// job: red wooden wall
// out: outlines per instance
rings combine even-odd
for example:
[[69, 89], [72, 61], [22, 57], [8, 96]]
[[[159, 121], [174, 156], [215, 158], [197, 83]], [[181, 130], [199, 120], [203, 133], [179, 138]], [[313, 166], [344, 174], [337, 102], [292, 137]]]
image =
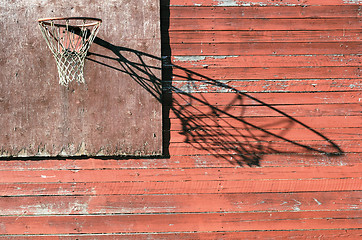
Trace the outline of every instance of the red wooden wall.
[[244, 0], [162, 0], [162, 45], [164, 57], [164, 125], [165, 151], [170, 157], [141, 159], [10, 159], [0, 161], [0, 238], [12, 239], [225, 239], [359, 239], [361, 235], [361, 192], [362, 188], [361, 175], [362, 165], [360, 152], [361, 98], [361, 9], [359, 0]]

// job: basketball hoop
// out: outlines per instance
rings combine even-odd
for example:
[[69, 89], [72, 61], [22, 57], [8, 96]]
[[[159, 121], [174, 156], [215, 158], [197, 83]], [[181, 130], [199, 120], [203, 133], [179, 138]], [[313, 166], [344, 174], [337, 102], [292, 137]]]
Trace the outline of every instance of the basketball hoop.
[[98, 32], [102, 20], [97, 18], [79, 17], [58, 17], [56, 18], [47, 18], [39, 19], [38, 22], [42, 33], [49, 47], [55, 58], [57, 65], [59, 76], [59, 84], [66, 86], [74, 80], [80, 83], [84, 83], [85, 82], [83, 74], [84, 65], [84, 61], [88, 51]]

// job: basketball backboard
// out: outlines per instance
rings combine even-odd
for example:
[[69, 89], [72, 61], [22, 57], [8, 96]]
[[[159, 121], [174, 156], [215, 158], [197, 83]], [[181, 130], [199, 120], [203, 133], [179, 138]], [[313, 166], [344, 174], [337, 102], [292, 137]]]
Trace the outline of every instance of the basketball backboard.
[[[1, 11], [0, 64], [2, 68], [0, 75], [0, 157], [68, 156], [158, 155], [162, 153], [162, 107], [159, 88], [148, 87], [143, 82], [159, 86], [161, 77], [161, 64], [159, 60], [161, 54], [160, 31], [159, 0], [117, 0], [93, 1], [81, 0], [77, 1], [20, 0], [0, 2]], [[67, 88], [58, 84], [58, 74], [55, 61], [39, 30], [37, 19], [47, 17], [91, 17], [103, 19], [97, 36], [89, 51], [89, 55], [85, 61], [84, 72], [85, 84], [72, 82]], [[145, 53], [148, 57], [143, 59]]]

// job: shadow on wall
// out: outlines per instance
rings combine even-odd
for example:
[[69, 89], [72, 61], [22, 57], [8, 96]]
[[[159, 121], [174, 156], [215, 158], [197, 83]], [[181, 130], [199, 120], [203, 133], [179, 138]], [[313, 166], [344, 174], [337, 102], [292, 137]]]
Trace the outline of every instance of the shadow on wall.
[[[110, 55], [103, 55], [95, 53], [89, 53], [87, 59], [102, 65], [128, 74], [141, 86], [156, 98], [163, 105], [164, 156], [169, 156], [170, 145], [175, 147], [184, 154], [212, 154], [235, 164], [259, 165], [264, 154], [289, 153], [340, 155], [344, 152], [332, 141], [317, 131], [275, 107], [223, 83], [171, 63], [170, 59], [166, 58], [162, 59], [143, 52], [118, 46], [97, 37], [93, 42], [110, 51]], [[161, 12], [162, 23], [162, 56], [172, 56], [170, 47], [168, 30], [169, 22], [169, 8], [163, 8]], [[214, 102], [210, 102], [209, 94], [193, 90], [201, 85], [207, 89], [217, 88], [219, 92], [227, 92], [229, 96], [227, 101], [219, 105]], [[308, 135], [312, 135], [317, 141], [306, 144], [291, 137], [290, 131], [297, 128], [301, 130]], [[248, 117], [247, 113], [262, 107], [277, 117], [263, 118]], [[156, 61], [162, 62], [162, 80], [154, 73], [161, 70], [159, 66], [152, 66], [146, 63]], [[172, 82], [173, 78], [187, 83], [180, 87]], [[220, 93], [220, 99], [226, 94]], [[112, 65], [108, 65], [111, 59]], [[182, 126], [178, 129], [174, 127]]]
[[[187, 153], [191, 152], [195, 154], [201, 153], [213, 154], [234, 164], [260, 165], [260, 161], [265, 154], [290, 153], [341, 155], [343, 151], [332, 141], [317, 131], [275, 107], [268, 104], [250, 95], [225, 84], [184, 68], [171, 64], [167, 59], [163, 59], [163, 80], [156, 77], [155, 71], [160, 71], [159, 67], [146, 65], [148, 57], [162, 62], [162, 59], [142, 52], [114, 45], [96, 37], [94, 43], [110, 50], [114, 56], [107, 56], [89, 52], [89, 56], [95, 56], [97, 60], [88, 57], [89, 60], [97, 63], [128, 74], [139, 84], [162, 103], [164, 116], [164, 143], [165, 155], [169, 155], [170, 140]], [[228, 102], [219, 106], [214, 103], [210, 103], [205, 95], [210, 93], [194, 92], [194, 86], [200, 84], [207, 86], [216, 87], [227, 94], [233, 94], [232, 98], [228, 98]], [[319, 139], [316, 144], [304, 144], [288, 137], [288, 132], [298, 128]], [[256, 107], [262, 106], [278, 116], [274, 118], [254, 118], [245, 116], [245, 113]], [[187, 82], [186, 87], [179, 88], [172, 84], [173, 77]], [[108, 65], [99, 60], [103, 58], [117, 62], [118, 67]], [[137, 60], [130, 61], [124, 56], [135, 55]], [[172, 69], [177, 69], [178, 75], [172, 75]], [[181, 129], [174, 129], [174, 126], [181, 126]], [[172, 126], [171, 121], [179, 123]], [[249, 105], [250, 101], [256, 104]]]

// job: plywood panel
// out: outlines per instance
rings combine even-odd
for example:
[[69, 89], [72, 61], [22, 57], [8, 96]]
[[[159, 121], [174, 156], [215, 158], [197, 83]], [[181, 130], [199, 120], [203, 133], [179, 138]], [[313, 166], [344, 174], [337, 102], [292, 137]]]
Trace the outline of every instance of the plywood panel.
[[[159, 57], [161, 53], [159, 14], [159, 1], [142, 1], [138, 3], [125, 1], [105, 1], [100, 4], [95, 1], [64, 1], [60, 3], [51, 1], [24, 0], [15, 2], [3, 1], [0, 5], [2, 9], [1, 19], [2, 25], [0, 30], [2, 34], [0, 44], [2, 64], [0, 94], [1, 119], [0, 156], [63, 156], [86, 155], [90, 156], [101, 155], [160, 155], [162, 151], [162, 107], [160, 102], [161, 86], [153, 92], [142, 87], [132, 75], [136, 72], [140, 77], [161, 79], [160, 61], [151, 58], [145, 59], [142, 63], [155, 67], [147, 72], [140, 71], [135, 65], [141, 63], [138, 55], [137, 51]], [[103, 19], [98, 37], [91, 47], [89, 56], [85, 62], [85, 74], [86, 84], [73, 83], [67, 88], [59, 85], [55, 62], [36, 23], [38, 18], [70, 15], [96, 17]], [[129, 67], [128, 71], [122, 70], [122, 66]]]

